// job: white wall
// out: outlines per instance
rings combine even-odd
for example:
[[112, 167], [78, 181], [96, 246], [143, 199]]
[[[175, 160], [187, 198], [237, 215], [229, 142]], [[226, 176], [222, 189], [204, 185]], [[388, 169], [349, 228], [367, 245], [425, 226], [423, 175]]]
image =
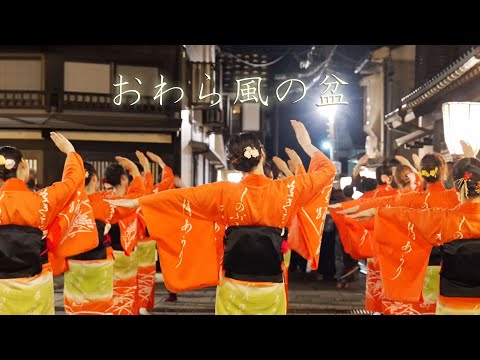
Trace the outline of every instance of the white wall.
[[193, 160], [192, 151], [189, 143], [192, 137], [191, 132], [192, 132], [191, 125], [189, 119], [191, 111], [189, 110], [182, 110], [181, 115], [182, 120], [181, 129], [181, 178], [185, 186], [189, 187], [193, 186], [193, 167], [192, 169]]
[[215, 45], [185, 45], [187, 53], [191, 62], [204, 62], [215, 63]]
[[[115, 78], [115, 83], [119, 83], [119, 78], [118, 74], [122, 75], [122, 82], [128, 81], [129, 85], [125, 85], [124, 89], [130, 89], [139, 91], [142, 96], [154, 97], [159, 89], [154, 87], [160, 84], [160, 75], [157, 68], [151, 67], [130, 66], [122, 65], [118, 65]], [[164, 81], [167, 82], [167, 88], [171, 88], [171, 80], [166, 77], [168, 74], [164, 74]], [[166, 98], [170, 96], [170, 92], [165, 95], [164, 104], [166, 103]], [[137, 78], [143, 83], [139, 85], [135, 78]], [[116, 87], [115, 95], [118, 95], [118, 87]], [[172, 92], [176, 92], [173, 89]], [[172, 102], [176, 100], [175, 98]]]
[[65, 62], [64, 67], [64, 88], [66, 92], [76, 92], [106, 94], [110, 94], [112, 85], [113, 85], [111, 77], [111, 66], [108, 64], [82, 63], [76, 62]]
[[7, 60], [0, 59], [0, 90], [18, 90], [41, 91], [44, 89], [43, 74], [43, 63], [40, 58], [37, 60], [33, 59], [23, 60], [24, 59]]

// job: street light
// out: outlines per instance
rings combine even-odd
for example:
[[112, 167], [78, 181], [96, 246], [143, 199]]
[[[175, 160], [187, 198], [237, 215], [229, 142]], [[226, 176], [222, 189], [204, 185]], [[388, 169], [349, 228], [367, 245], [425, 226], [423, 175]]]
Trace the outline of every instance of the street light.
[[463, 154], [463, 150], [459, 140], [467, 141], [474, 151], [475, 157], [480, 149], [480, 102], [447, 102], [442, 105], [444, 132], [444, 138], [450, 154], [455, 155], [459, 155]]
[[327, 118], [328, 122], [328, 135], [330, 143], [330, 161], [334, 161], [336, 147], [335, 120], [335, 116], [337, 109], [337, 105], [325, 105], [317, 107], [317, 108], [321, 114]]
[[323, 148], [321, 149], [327, 150], [331, 149], [331, 145], [329, 141], [324, 141], [321, 146]]

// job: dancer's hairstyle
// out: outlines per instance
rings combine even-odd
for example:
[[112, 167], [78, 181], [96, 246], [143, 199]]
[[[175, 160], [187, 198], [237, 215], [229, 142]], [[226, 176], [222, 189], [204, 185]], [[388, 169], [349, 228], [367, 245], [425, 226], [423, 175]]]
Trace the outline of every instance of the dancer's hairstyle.
[[345, 197], [350, 198], [352, 197], [354, 193], [354, 189], [353, 185], [346, 185], [343, 190]]
[[376, 180], [371, 178], [362, 177], [360, 183], [358, 187], [358, 190], [363, 193], [370, 191], [372, 191], [376, 189], [378, 184]]
[[105, 171], [105, 182], [113, 186], [116, 186], [120, 184], [121, 180], [121, 176], [124, 175], [128, 177], [128, 175], [126, 171], [123, 167], [123, 166], [117, 163], [113, 163], [108, 166]]
[[261, 155], [261, 151], [263, 147], [257, 136], [253, 133], [246, 132], [231, 136], [226, 146], [227, 158], [232, 165], [234, 169], [238, 171], [249, 172], [260, 163]]
[[85, 186], [89, 185], [94, 175], [96, 175], [98, 179], [98, 174], [96, 170], [93, 165], [89, 163], [84, 161], [83, 163], [85, 171]]
[[434, 152], [426, 155], [421, 159], [420, 166], [421, 167], [420, 174], [427, 183], [433, 183], [438, 182], [442, 180], [442, 176], [446, 170], [446, 163], [442, 155]]
[[263, 166], [265, 176], [266, 176], [273, 179], [273, 171], [271, 166], [270, 165], [266, 160]]
[[466, 198], [476, 197], [480, 195], [480, 160], [473, 158], [464, 158], [459, 161], [454, 165], [453, 172], [453, 176], [456, 189]]
[[13, 178], [17, 177], [16, 173], [19, 165], [23, 157], [21, 151], [11, 146], [4, 146], [0, 148], [0, 179], [4, 181]]
[[376, 177], [377, 183], [381, 185], [386, 184], [386, 183], [381, 180], [382, 175], [386, 175], [390, 177], [393, 177], [392, 173], [392, 169], [390, 166], [384, 165], [382, 165], [376, 168]]
[[396, 183], [402, 188], [404, 188], [411, 185], [412, 181], [410, 177], [409, 178], [409, 174], [413, 174], [413, 172], [409, 165], [400, 165], [395, 168], [394, 173], [394, 178]]

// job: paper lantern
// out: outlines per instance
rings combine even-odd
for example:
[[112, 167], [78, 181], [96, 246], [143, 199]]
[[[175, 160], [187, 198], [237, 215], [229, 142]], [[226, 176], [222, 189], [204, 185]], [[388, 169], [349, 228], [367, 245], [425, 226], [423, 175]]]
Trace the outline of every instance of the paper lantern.
[[444, 132], [444, 139], [450, 153], [453, 154], [460, 155], [464, 153], [459, 140], [463, 140], [470, 144], [476, 155], [480, 149], [480, 102], [447, 102], [442, 105]]

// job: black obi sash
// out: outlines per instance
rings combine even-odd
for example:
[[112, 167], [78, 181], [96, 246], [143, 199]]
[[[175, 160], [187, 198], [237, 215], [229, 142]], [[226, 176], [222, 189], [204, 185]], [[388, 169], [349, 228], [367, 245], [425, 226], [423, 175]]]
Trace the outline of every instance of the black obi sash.
[[440, 276], [440, 295], [450, 297], [480, 297], [480, 239], [462, 239], [443, 244], [443, 258]]
[[438, 266], [441, 264], [443, 256], [442, 247], [443, 246], [436, 246], [432, 248], [429, 259], [428, 266]]
[[111, 245], [114, 250], [123, 251], [125, 251], [124, 250], [121, 243], [120, 231], [120, 227], [118, 223], [114, 224], [112, 224], [108, 234], [110, 235], [111, 241]]
[[225, 232], [224, 243], [225, 248], [224, 252], [223, 263], [226, 277], [238, 280], [257, 282], [272, 282], [279, 283], [283, 282], [283, 272], [282, 267], [283, 259], [283, 255], [280, 250], [282, 243], [287, 237], [287, 230], [282, 235], [282, 229], [274, 227], [262, 226], [229, 226]]
[[106, 223], [99, 220], [95, 220], [98, 234], [99, 242], [98, 246], [95, 248], [81, 254], [79, 254], [69, 258], [69, 259], [86, 261], [91, 260], [103, 260], [107, 258], [107, 248], [111, 246], [111, 242], [109, 234], [104, 235], [104, 231]]
[[48, 262], [48, 257], [46, 245], [46, 241], [42, 239], [43, 234], [40, 229], [32, 227], [9, 224], [0, 226], [0, 279], [31, 277], [41, 273], [42, 269], [42, 265]]

